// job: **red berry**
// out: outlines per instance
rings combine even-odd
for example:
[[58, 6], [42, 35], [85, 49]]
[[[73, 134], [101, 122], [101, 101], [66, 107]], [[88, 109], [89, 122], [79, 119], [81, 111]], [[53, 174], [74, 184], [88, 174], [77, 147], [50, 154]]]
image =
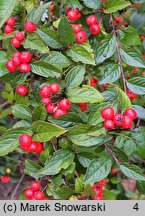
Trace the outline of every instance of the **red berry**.
[[30, 145], [28, 150], [30, 151], [28, 152], [36, 152], [37, 146], [37, 142], [32, 142], [31, 145]]
[[24, 35], [23, 32], [16, 32], [15, 37], [18, 41], [22, 41], [24, 39]]
[[129, 90], [127, 90], [127, 95], [131, 101], [134, 99], [138, 97], [138, 96], [139, 95], [135, 94]]
[[62, 99], [59, 103], [59, 108], [62, 110], [68, 110], [71, 106], [70, 101], [67, 99], [66, 98]]
[[101, 115], [104, 120], [110, 120], [114, 118], [114, 109], [110, 107], [105, 107], [107, 108], [103, 108], [101, 111]]
[[30, 62], [32, 58], [32, 56], [30, 52], [28, 51], [24, 51], [23, 53], [22, 51], [20, 58], [21, 62], [25, 64]]
[[144, 41], [145, 40], [145, 36], [140, 36], [141, 40]]
[[78, 103], [79, 108], [80, 106], [81, 112], [85, 112], [86, 111], [88, 107], [87, 108], [87, 103]]
[[72, 26], [74, 34], [76, 34], [81, 31], [81, 25], [79, 24], [72, 24]]
[[64, 110], [62, 110], [60, 109], [58, 107], [54, 113], [54, 118], [58, 118], [63, 115], [66, 115], [68, 113]]
[[66, 15], [69, 21], [74, 21], [78, 19], [78, 15], [75, 10], [70, 9], [67, 13], [67, 15]]
[[40, 182], [32, 181], [30, 185], [32, 190], [35, 192], [39, 190], [40, 188]]
[[91, 200], [103, 200], [103, 196], [101, 195], [99, 196], [97, 196]]
[[17, 51], [18, 52], [16, 52], [11, 56], [14, 57], [19, 57], [20, 59], [21, 53]]
[[21, 96], [25, 96], [28, 92], [28, 91], [27, 87], [23, 86], [24, 85], [20, 85], [16, 88], [16, 92]]
[[26, 32], [31, 33], [29, 32], [34, 32], [36, 30], [36, 26], [32, 21], [28, 21], [24, 24], [24, 28]]
[[46, 111], [51, 114], [54, 113], [55, 109], [55, 105], [54, 104], [50, 104], [46, 107]]
[[44, 105], [45, 103], [45, 106], [47, 106], [51, 103], [51, 99], [49, 98], [42, 98], [41, 101]]
[[111, 171], [111, 174], [116, 174], [117, 172], [117, 170], [115, 169], [111, 169], [110, 173]]
[[32, 141], [32, 137], [30, 135], [26, 134], [22, 134], [18, 139], [18, 143], [21, 144], [21, 143], [27, 146], [30, 146]]
[[77, 33], [75, 37], [75, 41], [78, 43], [82, 43], [86, 41], [87, 37], [86, 33], [83, 31], [81, 31]]
[[9, 34], [13, 32], [14, 31], [13, 27], [9, 26], [10, 25], [6, 25], [4, 28], [4, 32], [5, 34]]
[[7, 19], [6, 24], [10, 26], [14, 26], [15, 24], [15, 19], [12, 17], [11, 17]]
[[16, 69], [17, 68], [15, 64], [12, 60], [8, 60], [6, 63], [6, 67], [9, 72], [14, 72]]
[[0, 178], [2, 183], [8, 183], [10, 181], [10, 177], [8, 176], [1, 176]]
[[24, 196], [28, 199], [32, 199], [34, 195], [34, 190], [33, 192], [32, 188], [27, 188], [24, 192]]
[[81, 16], [81, 14], [78, 8], [77, 7], [74, 11], [76, 12], [77, 18], [78, 20]]
[[94, 24], [90, 26], [90, 33], [93, 35], [98, 35], [100, 32], [100, 26], [98, 24]]
[[114, 118], [114, 122], [116, 126], [122, 126], [122, 124], [124, 117], [122, 114], [115, 114]]
[[29, 64], [21, 64], [20, 67], [20, 72], [22, 73], [26, 73], [30, 72], [31, 68], [30, 68]]
[[41, 90], [39, 92], [40, 96], [46, 98], [48, 98], [49, 97], [51, 93], [51, 89], [50, 86], [45, 85], [43, 86], [42, 86]]
[[95, 87], [96, 86], [98, 81], [94, 78], [90, 78], [89, 81], [89, 85], [93, 87]]
[[20, 57], [13, 55], [12, 58], [12, 60], [16, 66], [17, 67], [21, 65], [21, 62]]
[[104, 128], [108, 130], [110, 129], [114, 129], [115, 125], [114, 126], [114, 121], [110, 120], [106, 120], [104, 123]]
[[119, 23], [123, 22], [123, 19], [121, 17], [117, 17], [116, 16], [115, 21]]
[[132, 120], [136, 119], [137, 115], [136, 111], [134, 109], [130, 108], [129, 108], [125, 111], [124, 115], [129, 116]]
[[11, 39], [11, 46], [16, 47], [14, 48], [19, 48], [21, 46], [21, 42], [19, 41], [14, 37]]
[[35, 152], [36, 154], [40, 154], [43, 150], [43, 146], [42, 143], [37, 142], [37, 147]]
[[98, 21], [95, 15], [91, 15], [87, 17], [86, 20], [87, 25], [91, 26], [91, 25], [99, 23], [98, 22]]
[[129, 116], [125, 115], [124, 114], [124, 118], [122, 124], [122, 128], [125, 129], [131, 129], [132, 127], [132, 120]]
[[99, 183], [102, 187], [106, 185], [106, 180], [105, 179], [101, 179], [103, 180], [99, 181]]
[[43, 200], [44, 199], [44, 195], [43, 192], [39, 191], [37, 191], [36, 193], [35, 191], [34, 198], [37, 200]]
[[102, 84], [102, 87], [106, 89], [108, 86], [108, 84]]
[[55, 9], [53, 4], [50, 4], [48, 7], [50, 11], [54, 11], [54, 9]]
[[55, 94], [59, 92], [60, 88], [59, 84], [55, 83], [51, 83], [53, 84], [50, 84], [50, 89], [51, 93]]

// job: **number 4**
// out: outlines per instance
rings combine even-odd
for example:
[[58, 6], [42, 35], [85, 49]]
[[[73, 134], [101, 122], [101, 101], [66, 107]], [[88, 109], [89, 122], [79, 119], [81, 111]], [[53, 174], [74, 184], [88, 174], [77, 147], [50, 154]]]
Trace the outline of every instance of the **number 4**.
[[133, 208], [134, 210], [138, 211], [139, 209], [138, 203], [136, 203]]

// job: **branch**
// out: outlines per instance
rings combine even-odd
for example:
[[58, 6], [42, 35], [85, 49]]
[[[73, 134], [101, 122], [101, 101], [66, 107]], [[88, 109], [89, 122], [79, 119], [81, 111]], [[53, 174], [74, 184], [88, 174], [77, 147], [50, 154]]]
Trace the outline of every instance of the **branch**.
[[18, 183], [15, 188], [15, 189], [12, 194], [11, 196], [11, 200], [15, 198], [14, 197], [16, 193], [19, 188], [19, 187], [25, 176], [25, 173], [23, 173]]
[[114, 160], [117, 165], [120, 165], [120, 161], [117, 159], [108, 146], [109, 145], [104, 144], [105, 147], [108, 154], [109, 155], [110, 155], [113, 160]]
[[116, 45], [118, 60], [118, 64], [121, 70], [122, 79], [123, 81], [123, 85], [125, 93], [127, 93], [126, 80], [124, 74], [122, 63], [120, 52], [120, 46], [116, 32], [115, 27], [113, 21], [112, 14], [110, 14], [110, 23], [112, 24], [113, 32], [114, 35], [116, 39]]

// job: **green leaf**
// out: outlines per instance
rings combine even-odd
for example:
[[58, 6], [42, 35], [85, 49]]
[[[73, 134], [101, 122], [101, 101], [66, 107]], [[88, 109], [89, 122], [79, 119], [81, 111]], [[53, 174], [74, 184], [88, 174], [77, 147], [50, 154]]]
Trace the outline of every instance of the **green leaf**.
[[74, 45], [67, 51], [67, 55], [72, 58], [73, 61], [77, 62], [81, 62], [85, 64], [95, 65], [94, 55], [93, 50], [89, 44], [85, 43], [81, 44], [77, 45], [79, 44]]
[[87, 155], [86, 152], [83, 152], [78, 154], [77, 153], [77, 157], [79, 162], [83, 167], [87, 168], [95, 157], [97, 156], [91, 153], [87, 152]]
[[92, 129], [92, 126], [86, 125], [81, 125], [83, 124], [76, 126], [75, 126], [71, 129], [69, 130], [67, 135], [68, 137], [71, 141], [73, 143], [79, 146], [89, 147], [91, 146], [100, 145], [104, 143], [106, 141], [104, 140], [109, 138], [105, 135], [99, 136], [92, 136], [87, 133]]
[[58, 36], [56, 32], [52, 30], [42, 30], [44, 31], [37, 29], [37, 32], [39, 36], [47, 46], [48, 46], [55, 49], [59, 49], [63, 47], [63, 46], [59, 41]]
[[136, 183], [137, 189], [141, 195], [142, 194], [145, 195], [145, 181], [137, 181]]
[[113, 82], [112, 83], [118, 80], [120, 76], [121, 72], [120, 66], [117, 64], [109, 64], [105, 67], [103, 76], [99, 82], [99, 84], [105, 84], [109, 82]]
[[60, 42], [65, 45], [68, 45], [74, 42], [74, 36], [75, 36], [73, 32], [73, 28], [72, 27], [70, 23], [69, 25], [69, 22], [65, 16], [63, 16], [60, 21], [59, 23], [58, 30], [58, 37]]
[[25, 159], [25, 167], [24, 171], [26, 174], [31, 176], [35, 178], [36, 179], [40, 178], [39, 177], [39, 175], [37, 175], [37, 173], [42, 167], [37, 163], [31, 160], [27, 159], [26, 161]]
[[26, 120], [31, 120], [32, 116], [32, 112], [30, 108], [28, 108], [28, 106], [23, 105], [19, 104], [15, 104], [17, 105], [12, 106], [12, 113], [15, 117]]
[[48, 120], [54, 124], [67, 129], [68, 128], [74, 126], [78, 124], [83, 123], [82, 117], [81, 119], [80, 116], [74, 113], [68, 113], [67, 115], [63, 115], [58, 119], [50, 119]]
[[75, 193], [79, 193], [83, 191], [84, 190], [83, 179], [84, 181], [84, 176], [83, 175], [81, 176], [77, 178], [76, 177], [75, 184]]
[[80, 85], [84, 79], [85, 72], [86, 68], [85, 65], [78, 65], [74, 67], [67, 73], [66, 78], [66, 84], [67, 88], [70, 88], [68, 89], [76, 87]]
[[16, 4], [16, 0], [1, 0], [0, 3], [0, 28], [2, 27], [5, 22], [10, 16], [12, 13], [14, 9]]
[[43, 77], [53, 77], [51, 78], [56, 77], [60, 77], [61, 70], [49, 63], [43, 62], [37, 61], [39, 62], [35, 61], [37, 62], [33, 62], [29, 65], [31, 66], [31, 71], [35, 74], [39, 75]]
[[74, 192], [72, 191], [70, 187], [66, 186], [57, 187], [55, 184], [51, 183], [49, 184], [48, 185], [46, 192], [48, 195], [49, 196], [53, 196], [55, 200], [67, 200], [72, 196]]
[[93, 9], [97, 9], [101, 7], [101, 1], [99, 0], [83, 0], [84, 4], [89, 8]]
[[116, 49], [116, 40], [114, 35], [107, 35], [98, 45], [95, 52], [96, 54], [96, 63], [99, 64], [103, 62], [107, 59], [111, 57], [114, 53]]
[[63, 149], [56, 151], [45, 166], [45, 167], [41, 169], [38, 173], [40, 175], [41, 173], [41, 176], [50, 175], [54, 175], [58, 174], [61, 170], [61, 169], [65, 169], [72, 163], [74, 159], [74, 155], [70, 150], [66, 149]]
[[129, 46], [134, 46], [141, 45], [141, 41], [139, 36], [137, 32], [133, 27], [129, 26], [130, 27], [125, 28], [125, 30], [118, 30], [118, 34], [120, 41], [124, 44], [131, 45]]
[[126, 94], [122, 89], [118, 88], [118, 99], [122, 112], [124, 112], [127, 108], [131, 108], [132, 104], [131, 106], [131, 101], [130, 100]]
[[103, 191], [103, 196], [104, 200], [117, 200], [114, 198], [116, 198], [112, 191], [105, 189]]
[[54, 137], [58, 137], [66, 132], [64, 129], [52, 124], [45, 122], [41, 121], [37, 121], [33, 123], [32, 127], [34, 135], [33, 136], [33, 140], [36, 141], [41, 142], [45, 142], [50, 140]]
[[128, 162], [128, 157], [124, 151], [117, 147], [112, 145], [108, 145], [108, 146], [111, 150], [114, 155], [117, 159], [118, 161], [123, 162]]
[[37, 24], [40, 20], [43, 14], [48, 8], [48, 6], [52, 3], [48, 2], [50, 3], [43, 4], [38, 7], [38, 8], [33, 11], [33, 10], [28, 14], [27, 18], [28, 20], [32, 20], [33, 23]]
[[70, 8], [74, 9], [79, 8], [77, 9], [82, 10], [82, 6], [79, 1], [80, 0], [64, 0], [65, 4]]
[[145, 94], [145, 78], [141, 77], [135, 77], [130, 79], [126, 82], [127, 84], [127, 88], [128, 86], [129, 90], [136, 94], [143, 95]]
[[93, 160], [87, 169], [86, 175], [84, 180], [84, 184], [92, 184], [101, 180], [107, 177], [110, 172], [112, 164], [112, 162], [109, 156], [105, 156], [105, 157], [100, 158], [96, 160]]
[[64, 55], [60, 52], [52, 51], [51, 51], [50, 55], [44, 56], [41, 58], [41, 60], [47, 62], [51, 64], [59, 69], [68, 68], [66, 67], [70, 66], [71, 63], [69, 59]]
[[120, 166], [121, 171], [129, 178], [133, 179], [134, 180], [138, 180], [145, 181], [145, 176], [144, 178], [142, 170], [138, 167], [134, 165], [131, 165], [126, 163], [122, 163]]
[[136, 50], [132, 49], [127, 49], [127, 51], [125, 51], [122, 49], [120, 49], [120, 52], [122, 60], [128, 65], [135, 67], [144, 68], [145, 68], [145, 66], [141, 56], [140, 53], [139, 54]]
[[27, 37], [22, 43], [25, 49], [28, 49], [35, 50], [42, 54], [49, 53], [49, 48], [47, 47], [46, 46], [36, 32], [30, 34], [29, 33]]
[[116, 0], [118, 1], [114, 0], [107, 0], [105, 1], [106, 11], [105, 9], [104, 13], [108, 13], [106, 14], [117, 12], [119, 10], [121, 10], [129, 6], [130, 5], [132, 4], [128, 1], [124, 0]]
[[1, 77], [8, 73], [7, 68], [6, 70], [6, 65], [5, 64], [7, 60], [6, 53], [7, 52], [1, 51], [0, 52], [0, 77]]
[[44, 104], [40, 104], [37, 106], [36, 107], [33, 111], [32, 114], [32, 121], [35, 121], [40, 120], [45, 121], [47, 114]]
[[20, 128], [18, 129], [11, 129], [6, 132], [0, 137], [0, 156], [4, 156], [11, 152], [13, 152], [18, 146], [18, 140], [19, 136], [23, 134], [24, 133], [31, 134], [31, 133], [30, 129], [26, 128]]
[[70, 101], [74, 103], [87, 102], [94, 103], [98, 103], [103, 101], [104, 99], [104, 98], [100, 93], [100, 92], [93, 87], [85, 85], [84, 84], [82, 88], [76, 88], [68, 90], [67, 95]]
[[31, 127], [31, 123], [29, 121], [23, 120], [21, 120], [17, 122], [13, 127], [13, 129], [23, 127]]
[[134, 105], [132, 106], [134, 110], [135, 108], [136, 114], [137, 112], [137, 117], [141, 119], [145, 119], [145, 108], [142, 107], [137, 105]]

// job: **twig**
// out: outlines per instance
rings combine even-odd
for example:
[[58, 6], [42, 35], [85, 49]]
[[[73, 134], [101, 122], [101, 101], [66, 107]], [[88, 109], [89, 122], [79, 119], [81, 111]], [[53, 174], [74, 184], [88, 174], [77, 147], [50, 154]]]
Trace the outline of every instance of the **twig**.
[[137, 129], [140, 125], [140, 123], [141, 119], [138, 119], [136, 127]]
[[112, 24], [113, 32], [114, 35], [116, 39], [116, 45], [118, 60], [118, 64], [121, 70], [122, 79], [123, 81], [123, 85], [125, 93], [127, 93], [126, 83], [126, 79], [125, 78], [123, 69], [121, 56], [120, 53], [120, 46], [116, 32], [115, 27], [113, 21], [112, 14], [110, 14], [110, 23]]
[[17, 191], [18, 190], [21, 183], [24, 178], [25, 174], [26, 173], [23, 173], [18, 183], [15, 188], [15, 189], [12, 194], [11, 196], [11, 200], [15, 198], [14, 197]]
[[104, 145], [108, 154], [109, 155], [110, 155], [117, 165], [120, 165], [120, 162], [119, 161], [112, 152], [109, 147], [105, 144]]

